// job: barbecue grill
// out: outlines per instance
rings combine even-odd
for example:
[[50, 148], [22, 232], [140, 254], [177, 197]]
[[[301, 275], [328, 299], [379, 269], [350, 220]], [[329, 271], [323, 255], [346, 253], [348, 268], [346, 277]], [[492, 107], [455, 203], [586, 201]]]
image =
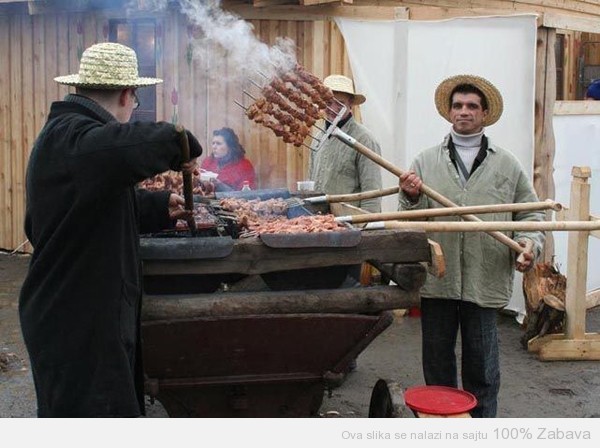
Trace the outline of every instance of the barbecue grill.
[[[419, 290], [426, 278], [426, 263], [431, 263], [431, 254], [425, 232], [413, 230], [377, 230], [362, 232], [351, 227], [343, 231], [281, 234], [260, 234], [242, 239], [240, 230], [223, 224], [219, 228], [226, 234], [202, 235], [200, 229], [184, 234], [149, 235], [142, 238], [141, 251], [146, 295], [142, 311], [142, 331], [147, 394], [161, 402], [171, 417], [301, 417], [317, 415], [326, 391], [338, 386], [350, 364], [393, 320], [392, 309], [413, 307], [419, 303]], [[280, 94], [268, 89], [264, 91], [279, 107], [270, 110], [280, 123], [268, 118], [261, 122], [289, 143], [300, 147], [309, 136], [310, 123], [323, 114], [322, 101], [314, 108], [293, 93], [287, 97], [296, 104], [285, 103]], [[337, 288], [345, 277], [347, 267], [366, 262], [385, 267], [396, 284], [353, 288]], [[271, 289], [213, 292], [231, 278], [260, 275]], [[313, 76], [297, 68], [285, 80], [292, 84], [299, 76], [311, 86], [301, 85], [301, 93], [315, 99], [315, 90], [325, 97], [332, 93], [323, 91]], [[288, 207], [287, 213], [309, 213], [303, 206]], [[238, 196], [261, 196], [261, 191], [229, 193]], [[267, 111], [256, 106], [250, 114]], [[213, 205], [214, 214], [219, 215], [220, 210]], [[289, 199], [289, 191], [282, 196]]]
[[[141, 245], [146, 291], [142, 313], [142, 330], [147, 395], [158, 400], [171, 417], [301, 417], [317, 415], [326, 391], [339, 385], [350, 362], [390, 325], [393, 319], [390, 310], [418, 305], [418, 291], [425, 278], [425, 268], [421, 263], [430, 261], [429, 247], [424, 232], [387, 230], [362, 232], [354, 229], [342, 232], [322, 232], [318, 234], [262, 235], [246, 238], [237, 238], [235, 233], [217, 236], [179, 232], [142, 236]], [[369, 260], [385, 263], [396, 263], [399, 284], [411, 286], [378, 286], [355, 288], [336, 288], [345, 277], [347, 266], [359, 264]], [[214, 292], [223, 284], [259, 274], [271, 289]]]

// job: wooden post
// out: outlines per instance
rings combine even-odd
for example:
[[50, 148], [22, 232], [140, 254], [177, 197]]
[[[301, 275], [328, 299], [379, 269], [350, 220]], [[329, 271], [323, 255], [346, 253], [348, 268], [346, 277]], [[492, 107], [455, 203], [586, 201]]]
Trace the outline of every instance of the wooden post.
[[[585, 316], [587, 305], [586, 289], [587, 277], [588, 242], [590, 231], [578, 231], [569, 233], [568, 246], [568, 263], [566, 296], [565, 298], [566, 322], [564, 334], [551, 334], [530, 340], [528, 344], [528, 351], [537, 352], [540, 360], [548, 361], [565, 360], [595, 360], [600, 361], [600, 333], [585, 333]], [[595, 219], [589, 212], [590, 186], [587, 181], [591, 176], [591, 169], [587, 167], [573, 167], [570, 202], [572, 208], [558, 216], [556, 220], [567, 220], [574, 219], [584, 221], [594, 221]]]
[[[568, 261], [566, 303], [566, 338], [571, 339], [581, 339], [585, 336], [586, 292], [588, 249], [589, 232], [579, 231], [569, 233], [568, 242]], [[568, 218], [579, 220], [589, 220], [590, 213], [589, 209], [590, 187], [588, 180], [591, 175], [591, 169], [587, 167], [573, 167], [570, 202], [571, 208]]]
[[[556, 70], [555, 51], [556, 29], [538, 26], [537, 33], [535, 107], [534, 167], [533, 182], [535, 190], [540, 200], [554, 199], [555, 189], [553, 178], [553, 163], [555, 151], [555, 140], [553, 130], [553, 113], [556, 96]], [[554, 242], [552, 234], [547, 234], [543, 255], [544, 261], [550, 261], [554, 253]], [[546, 219], [551, 221], [551, 212], [546, 212]]]

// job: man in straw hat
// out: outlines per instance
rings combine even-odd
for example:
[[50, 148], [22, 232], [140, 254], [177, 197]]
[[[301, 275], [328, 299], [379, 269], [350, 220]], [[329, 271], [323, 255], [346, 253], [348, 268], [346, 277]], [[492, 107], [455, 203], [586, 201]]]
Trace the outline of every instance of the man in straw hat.
[[[369, 159], [335, 138], [329, 138], [318, 151], [311, 151], [309, 176], [315, 183], [316, 190], [326, 194], [347, 194], [380, 189], [382, 184], [380, 167]], [[363, 103], [367, 100], [364, 95], [355, 93], [353, 81], [348, 77], [340, 75], [330, 75], [324, 79], [324, 85], [328, 87], [334, 92], [335, 100], [329, 101], [330, 114], [334, 115], [341, 110], [341, 103], [347, 108], [345, 113], [338, 125], [341, 130], [380, 155], [380, 146], [370, 131], [364, 126], [356, 121], [352, 114], [352, 107]], [[381, 198], [374, 198], [361, 201], [355, 205], [371, 212], [381, 212]]]
[[[19, 307], [22, 330], [30, 358], [40, 417], [134, 417], [144, 413], [143, 377], [140, 344], [141, 275], [138, 237], [140, 232], [153, 232], [174, 226], [177, 219], [190, 216], [183, 208], [183, 198], [168, 192], [152, 192], [134, 188], [138, 182], [170, 169], [192, 171], [193, 163], [182, 164], [180, 136], [175, 127], [169, 123], [128, 122], [137, 105], [136, 88], [158, 84], [160, 79], [138, 77], [137, 56], [131, 48], [115, 43], [102, 43], [91, 46], [83, 53], [78, 74], [56, 77], [56, 82], [76, 87], [76, 92], [51, 105], [47, 121], [34, 144], [28, 165], [26, 182], [27, 196], [25, 231], [34, 249], [28, 273], [22, 288]], [[203, 151], [197, 139], [188, 132], [191, 157], [195, 159]]]
[[[543, 232], [515, 232], [513, 236], [523, 248], [529, 240], [533, 245], [532, 252], [526, 252], [524, 263], [516, 263], [515, 254], [507, 247], [486, 234], [471, 232], [459, 233], [431, 233], [431, 238], [441, 244], [446, 259], [447, 271], [443, 279], [429, 276], [421, 292], [423, 370], [426, 384], [458, 387], [455, 348], [459, 327], [462, 346], [462, 363], [461, 374], [463, 388], [477, 396], [478, 404], [471, 414], [476, 417], [495, 417], [497, 410], [497, 396], [500, 384], [499, 358], [496, 321], [497, 310], [507, 305], [512, 293], [514, 270], [525, 271], [532, 267], [534, 260], [541, 252], [544, 241]], [[457, 204], [465, 206], [489, 204], [531, 202], [538, 200], [531, 183], [522, 167], [513, 154], [493, 144], [485, 134], [485, 127], [494, 124], [501, 116], [503, 109], [502, 96], [496, 87], [486, 79], [470, 75], [457, 75], [449, 78], [440, 83], [435, 92], [435, 104], [439, 114], [453, 125], [441, 143], [420, 153], [415, 159], [410, 171], [400, 177], [400, 209], [432, 208], [441, 206], [420, 192], [424, 183]], [[490, 215], [482, 215], [481, 219], [505, 221], [544, 221], [544, 212], [507, 212]], [[449, 218], [437, 218], [442, 222]]]
[[[382, 183], [380, 167], [369, 159], [335, 138], [328, 138], [318, 151], [311, 151], [310, 162], [309, 178], [314, 181], [316, 190], [326, 194], [346, 194], [381, 189]], [[356, 93], [353, 81], [346, 76], [335, 74], [325, 78], [323, 84], [332, 90], [334, 97], [328, 104], [328, 119], [326, 126], [330, 124], [345, 106], [346, 110], [337, 125], [341, 130], [377, 153], [381, 154], [380, 145], [370, 131], [353, 117], [352, 108], [365, 102], [367, 98], [362, 94]], [[381, 212], [381, 198], [371, 198], [352, 204], [370, 212]], [[349, 267], [347, 282], [354, 285], [358, 285], [360, 281], [361, 264]], [[349, 371], [354, 371], [356, 367], [356, 359], [350, 364]]]

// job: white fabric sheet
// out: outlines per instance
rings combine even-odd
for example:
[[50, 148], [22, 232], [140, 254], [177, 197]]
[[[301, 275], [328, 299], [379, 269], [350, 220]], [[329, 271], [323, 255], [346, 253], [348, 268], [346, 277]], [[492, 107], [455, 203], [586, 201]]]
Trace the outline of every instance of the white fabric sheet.
[[[532, 176], [533, 169], [535, 57], [536, 51], [536, 17], [532, 15], [464, 18], [432, 22], [400, 21], [380, 22], [340, 18], [335, 19], [346, 42], [357, 90], [366, 95], [367, 101], [361, 108], [364, 124], [372, 130], [381, 143], [383, 157], [402, 169], [408, 169], [413, 158], [418, 152], [441, 141], [444, 135], [449, 132], [450, 124], [438, 115], [433, 100], [435, 88], [446, 77], [462, 73], [477, 74], [490, 80], [499, 88], [504, 98], [504, 113], [499, 122], [485, 131], [496, 144], [512, 151]], [[521, 275], [516, 276], [514, 297], [508, 307], [520, 313], [525, 310], [521, 286]], [[397, 177], [383, 170], [383, 187], [397, 186]], [[383, 211], [397, 210], [397, 197], [388, 197], [383, 200]]]
[[[554, 164], [555, 200], [570, 208], [571, 171], [573, 166], [589, 166], [592, 171], [592, 176], [589, 180], [590, 186], [590, 213], [596, 216], [600, 215], [600, 115], [568, 115], [553, 117], [555, 140], [555, 157]], [[595, 264], [600, 258], [600, 239], [591, 236], [588, 241], [588, 261], [587, 284], [588, 291], [600, 287], [600, 273]], [[568, 257], [568, 232], [554, 232], [556, 262], [558, 263], [561, 273], [567, 275]]]

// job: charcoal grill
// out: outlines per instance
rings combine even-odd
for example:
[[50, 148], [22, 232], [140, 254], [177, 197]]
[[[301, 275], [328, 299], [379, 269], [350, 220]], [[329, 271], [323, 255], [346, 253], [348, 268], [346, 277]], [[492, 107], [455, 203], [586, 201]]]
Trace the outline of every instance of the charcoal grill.
[[[271, 189], [246, 192], [224, 192], [217, 195], [217, 200], [209, 200], [196, 196], [195, 201], [202, 201], [204, 206], [214, 218], [214, 223], [197, 224], [195, 235], [186, 230], [173, 230], [152, 234], [142, 235], [141, 242], [142, 258], [147, 261], [159, 261], [190, 259], [221, 259], [230, 255], [241, 231], [236, 219], [232, 219], [232, 213], [224, 210], [219, 206], [219, 199], [234, 197], [236, 198], [265, 200], [273, 198], [289, 199], [291, 195], [288, 189]], [[166, 274], [158, 272], [144, 276], [144, 290], [146, 294], [163, 294], [208, 293], [217, 291], [221, 285], [233, 283], [244, 278], [247, 274], [232, 272], [210, 274], [192, 273], [172, 273]], [[267, 285], [274, 290], [292, 289], [333, 288], [340, 286], [346, 277], [347, 266], [342, 264], [334, 266], [321, 266], [317, 269], [307, 269], [281, 270], [276, 274], [269, 272], [259, 273]], [[310, 247], [355, 246], [360, 239], [360, 232], [356, 231], [346, 232], [327, 232], [311, 235], [284, 235], [272, 234], [260, 236], [261, 242], [270, 247], [277, 248]], [[290, 205], [287, 210], [287, 218], [293, 218], [311, 213], [299, 203]]]
[[[179, 294], [145, 294], [142, 313], [142, 334], [147, 395], [161, 402], [170, 417], [308, 417], [317, 415], [326, 393], [340, 384], [349, 365], [393, 320], [390, 310], [419, 304], [419, 290], [427, 274], [422, 262], [430, 262], [430, 253], [425, 233], [418, 231], [379, 230], [357, 235], [350, 230], [348, 240], [324, 239], [322, 235], [271, 239], [220, 237], [161, 237], [141, 239], [145, 282], [159, 275], [164, 284], [179, 284]], [[313, 279], [316, 273], [362, 263], [370, 260], [397, 264], [396, 274], [411, 279], [397, 282], [404, 287], [390, 285], [356, 288], [314, 289], [324, 287], [317, 284], [311, 289], [301, 280], [303, 272]], [[271, 276], [276, 290], [248, 290], [210, 293], [198, 292], [197, 280], [204, 281], [204, 289], [219, 288], [216, 284], [231, 276], [247, 276], [252, 275]]]

